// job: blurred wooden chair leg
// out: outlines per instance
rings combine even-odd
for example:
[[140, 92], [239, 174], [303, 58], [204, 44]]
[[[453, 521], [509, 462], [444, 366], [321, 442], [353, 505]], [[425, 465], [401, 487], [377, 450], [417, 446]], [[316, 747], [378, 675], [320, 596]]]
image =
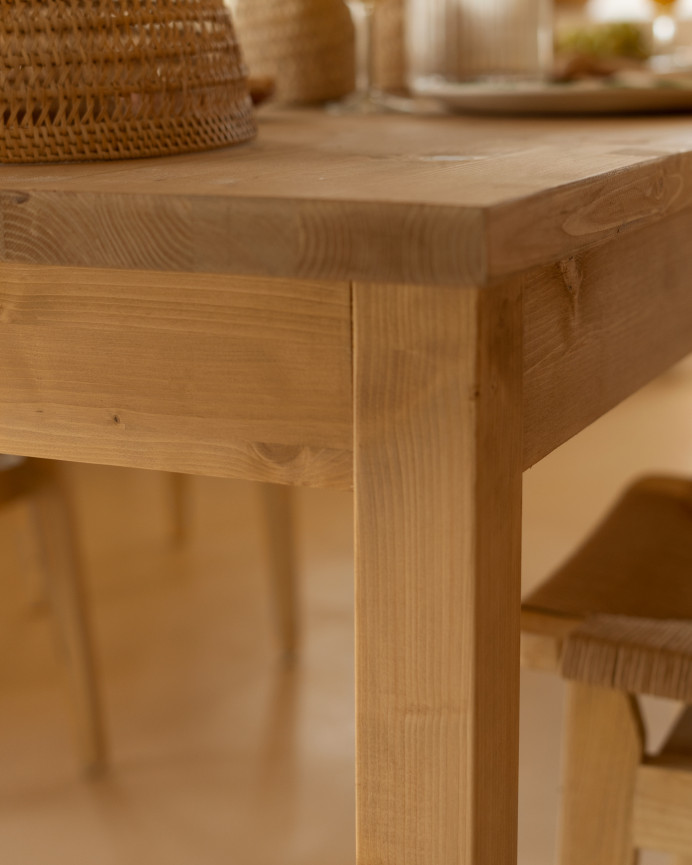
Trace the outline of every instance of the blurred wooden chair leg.
[[292, 658], [297, 651], [299, 635], [298, 608], [298, 588], [294, 514], [295, 502], [295, 494], [292, 487], [273, 484], [261, 484], [262, 508], [269, 560], [271, 586], [279, 639], [282, 651], [286, 658]]
[[644, 752], [644, 733], [642, 719], [635, 699], [623, 692], [571, 682], [568, 686], [568, 696], [565, 741], [559, 865], [632, 865], [638, 861], [634, 846], [632, 818], [636, 776]]
[[[293, 657], [297, 649], [299, 636], [298, 617], [298, 595], [296, 551], [295, 547], [294, 492], [292, 487], [266, 483], [260, 485], [262, 520], [269, 560], [270, 584], [279, 643], [283, 654], [288, 658]], [[188, 475], [168, 472], [169, 495], [172, 520], [172, 535], [177, 545], [182, 545], [189, 536], [188, 513]]]
[[84, 596], [83, 574], [77, 546], [72, 506], [58, 467], [49, 463], [36, 462], [37, 469], [44, 477], [31, 498], [46, 568], [46, 588], [67, 664], [77, 727], [77, 737], [84, 767], [90, 773], [98, 773], [106, 767], [106, 744], [101, 700], [95, 666], [88, 612]]
[[169, 497], [171, 513], [171, 531], [173, 542], [176, 546], [182, 546], [189, 535], [187, 513], [187, 497], [188, 479], [186, 475], [181, 473], [167, 473], [167, 480], [169, 487]]

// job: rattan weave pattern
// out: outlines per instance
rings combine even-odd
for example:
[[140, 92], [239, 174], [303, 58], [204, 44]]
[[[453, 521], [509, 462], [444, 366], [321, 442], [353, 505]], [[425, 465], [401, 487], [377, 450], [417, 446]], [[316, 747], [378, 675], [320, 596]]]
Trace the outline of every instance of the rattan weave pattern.
[[231, 20], [222, 0], [0, 0], [0, 162], [49, 162], [131, 158], [166, 155], [223, 146], [252, 139], [256, 131], [241, 55]]
[[627, 616], [591, 616], [574, 629], [566, 639], [562, 662], [562, 673], [565, 678], [640, 695], [644, 694], [688, 702], [692, 701], [692, 622], [683, 620], [646, 619]]
[[355, 84], [355, 33], [350, 13], [344, 0], [233, 0], [234, 17], [252, 77], [270, 77], [276, 80], [275, 102], [291, 104], [314, 104], [338, 99], [353, 91]]

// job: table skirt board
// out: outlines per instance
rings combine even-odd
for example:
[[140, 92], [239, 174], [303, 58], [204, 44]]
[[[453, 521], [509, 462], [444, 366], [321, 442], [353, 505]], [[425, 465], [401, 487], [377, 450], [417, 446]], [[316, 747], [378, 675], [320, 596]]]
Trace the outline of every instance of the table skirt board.
[[269, 481], [347, 488], [351, 486], [352, 449], [350, 288], [346, 285], [213, 276], [0, 265], [0, 439], [3, 451], [43, 457]]
[[[210, 275], [0, 264], [0, 452], [344, 489], [353, 486], [353, 346], [352, 293], [356, 284]], [[523, 299], [523, 464], [526, 469], [692, 350], [692, 297], [687, 276], [692, 265], [692, 212], [685, 210], [640, 230], [632, 230], [568, 258], [536, 268], [480, 291], [497, 291], [501, 285], [520, 282]], [[660, 282], [660, 262], [665, 261], [665, 279]]]

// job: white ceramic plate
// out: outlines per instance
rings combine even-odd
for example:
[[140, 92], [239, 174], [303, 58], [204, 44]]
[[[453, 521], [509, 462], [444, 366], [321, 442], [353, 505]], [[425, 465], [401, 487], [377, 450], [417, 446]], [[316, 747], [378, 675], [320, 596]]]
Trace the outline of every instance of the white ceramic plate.
[[456, 111], [487, 114], [544, 114], [557, 115], [580, 114], [618, 114], [678, 111], [692, 111], [692, 78], [686, 80], [665, 78], [657, 79], [647, 76], [647, 83], [621, 82], [599, 82], [591, 81], [563, 84], [534, 82], [451, 84], [443, 82], [427, 82], [416, 87], [417, 94], [441, 100], [449, 108]]

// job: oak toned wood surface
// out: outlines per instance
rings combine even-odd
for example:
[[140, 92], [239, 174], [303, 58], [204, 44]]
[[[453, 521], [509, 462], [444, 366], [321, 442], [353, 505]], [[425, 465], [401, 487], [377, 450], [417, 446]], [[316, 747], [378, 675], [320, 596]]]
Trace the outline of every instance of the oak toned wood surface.
[[524, 279], [524, 466], [528, 468], [692, 350], [692, 294], [690, 287], [692, 252], [688, 239], [692, 233], [692, 210], [687, 210], [612, 239], [529, 272]]
[[356, 696], [357, 704], [357, 858], [359, 865], [396, 865], [406, 861], [422, 865], [507, 865], [516, 861], [518, 741], [519, 564], [521, 490], [520, 403], [521, 381], [521, 296], [516, 284], [492, 293], [400, 286], [356, 285], [355, 292]]
[[[143, 310], [132, 316], [133, 295], [149, 294], [169, 332], [156, 323], [158, 345], [174, 352], [192, 301], [183, 292], [202, 298], [203, 313], [194, 313], [199, 344], [218, 345], [225, 318], [216, 314], [220, 305], [234, 311], [239, 301], [221, 296], [228, 283], [203, 271], [267, 273], [277, 278], [264, 283], [269, 295], [282, 292], [288, 277], [304, 274], [417, 281], [486, 284], [495, 274], [532, 266], [524, 273], [524, 467], [529, 467], [692, 349], [692, 295], [687, 289], [692, 257], [687, 239], [692, 228], [688, 194], [692, 125], [684, 118], [592, 120], [489, 120], [447, 117], [333, 118], [314, 112], [276, 112], [265, 115], [259, 142], [244, 148], [179, 158], [101, 165], [0, 167], [0, 261], [43, 262], [33, 271], [20, 264], [0, 266], [1, 327], [12, 325], [12, 351], [20, 335], [56, 361], [58, 323], [77, 313], [85, 322], [96, 306], [104, 313], [94, 329], [109, 328], [109, 352], [137, 366], [148, 363]], [[259, 337], [266, 379], [256, 391], [262, 406], [258, 424], [241, 413], [200, 429], [201, 414], [174, 379], [168, 383], [167, 413], [154, 408], [143, 425], [112, 430], [109, 416], [81, 405], [81, 419], [71, 410], [70, 423], [83, 425], [81, 459], [344, 487], [351, 486], [352, 423], [349, 385], [348, 283], [310, 281], [311, 299], [320, 306], [321, 357], [306, 378], [317, 349], [295, 354], [291, 337], [279, 341], [292, 360], [286, 367], [268, 332]], [[39, 420], [10, 365], [2, 400], [25, 405], [2, 415], [6, 450], [30, 441], [35, 455], [78, 459], [77, 450], [62, 439], [61, 399], [32, 351], [24, 357], [34, 397], [37, 379], [53, 411]], [[276, 378], [301, 369], [286, 398], [307, 384], [302, 400], [291, 399], [294, 415], [289, 425], [286, 404], [277, 412]], [[87, 370], [105, 365], [101, 341], [80, 340], [79, 360]], [[49, 269], [69, 263], [112, 268], [147, 268], [131, 276]], [[112, 404], [119, 403], [131, 380], [112, 369], [107, 377]], [[76, 286], [69, 303], [66, 289], [37, 288], [32, 304], [25, 305], [29, 285], [52, 280]], [[238, 367], [213, 392], [233, 405]], [[204, 453], [189, 453], [181, 466], [178, 443], [204, 441]], [[247, 282], [241, 292], [251, 306], [262, 282]], [[327, 331], [340, 328], [338, 349], [321, 326], [328, 320]], [[326, 399], [330, 403], [320, 431], [314, 426]], [[181, 370], [190, 363], [190, 346], [178, 354]], [[122, 282], [131, 279], [132, 297], [120, 298]], [[88, 283], [101, 284], [89, 308]], [[175, 277], [155, 274], [160, 270], [189, 272]], [[323, 378], [316, 390], [309, 379], [317, 373]], [[144, 356], [137, 358], [138, 337], [144, 342]], [[36, 317], [33, 334], [25, 315]]]
[[[6, 373], [0, 381], [0, 436], [3, 449], [32, 455], [348, 488], [352, 486], [352, 448], [350, 287], [340, 283], [212, 276], [0, 265], [0, 355]], [[524, 278], [524, 468], [528, 468], [692, 349], [692, 294], [688, 288], [692, 256], [687, 239], [692, 229], [692, 216], [687, 211], [565, 259], [531, 271]], [[165, 392], [143, 401], [147, 386], [158, 388], [165, 381]], [[131, 384], [139, 380], [140, 401], [134, 405]], [[80, 429], [79, 441], [64, 434], [67, 427]], [[126, 425], [113, 423], [114, 416], [124, 419], [124, 405], [129, 406]], [[68, 383], [79, 368], [80, 380], [72, 388]], [[201, 390], [192, 386], [194, 377], [205, 382]], [[238, 326], [231, 343], [223, 335]], [[178, 372], [167, 371], [169, 359]]]
[[332, 117], [320, 112], [271, 111], [262, 115], [258, 141], [241, 147], [167, 159], [84, 166], [0, 166], [0, 262], [331, 279], [353, 279], [428, 284], [483, 285], [495, 278], [564, 257], [640, 226], [652, 224], [692, 204], [692, 122], [686, 118], [592, 119], [489, 119], [437, 116]]
[[352, 480], [351, 331], [349, 286], [335, 284], [130, 272], [14, 266], [0, 267], [0, 363], [4, 370], [0, 385], [0, 448], [3, 452], [262, 480], [350, 488]]
[[269, 112], [256, 145], [191, 157], [103, 166], [0, 167], [0, 361], [9, 373], [0, 384], [0, 449], [93, 461], [285, 482], [349, 486], [355, 477], [357, 512], [358, 865], [514, 865], [516, 857], [516, 790], [521, 468], [536, 461], [692, 348], [687, 286], [692, 257], [685, 240], [692, 203], [692, 125], [688, 119], [534, 120], [387, 117], [337, 119], [313, 112]]
[[634, 697], [618, 691], [571, 682], [568, 694], [564, 752], [563, 789], [558, 865], [634, 865], [636, 853], [633, 837], [633, 793], [644, 746], [644, 733], [642, 720]]

